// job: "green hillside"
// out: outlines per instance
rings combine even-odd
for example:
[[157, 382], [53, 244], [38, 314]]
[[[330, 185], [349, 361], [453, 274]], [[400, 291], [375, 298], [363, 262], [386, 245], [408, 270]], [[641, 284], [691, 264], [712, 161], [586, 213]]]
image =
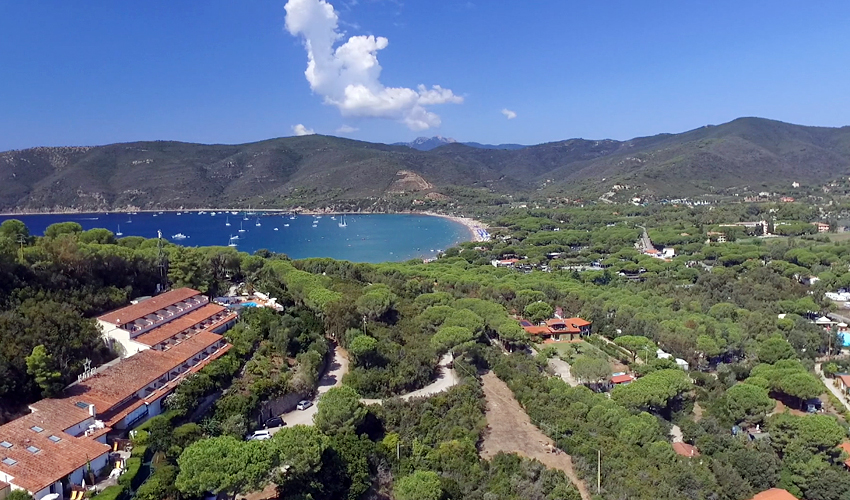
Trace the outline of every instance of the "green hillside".
[[643, 193], [663, 197], [689, 196], [735, 188], [789, 185], [794, 181], [813, 186], [850, 173], [850, 127], [832, 128], [807, 127], [756, 118], [743, 118], [718, 126], [708, 126], [680, 134], [664, 134], [625, 141], [572, 139], [514, 150], [481, 149], [454, 143], [425, 152], [403, 146], [392, 146], [317, 135], [274, 139], [241, 145], [207, 145], [160, 141], [117, 144], [94, 147], [46, 147], [0, 153], [0, 210], [163, 208], [234, 206], [316, 206], [354, 200], [373, 200], [399, 193], [440, 191], [449, 186], [479, 187], [509, 193], [532, 191], [542, 187], [559, 192], [603, 193], [615, 183], [628, 184]]

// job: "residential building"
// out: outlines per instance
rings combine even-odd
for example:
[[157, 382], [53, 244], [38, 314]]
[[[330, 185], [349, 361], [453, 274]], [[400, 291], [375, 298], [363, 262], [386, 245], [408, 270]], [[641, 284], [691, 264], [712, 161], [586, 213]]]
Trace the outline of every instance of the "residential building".
[[[850, 441], [846, 440], [836, 447], [839, 449], [850, 456]], [[850, 458], [847, 458], [842, 462], [846, 468], [850, 469]]]
[[755, 495], [751, 500], [798, 500], [793, 495], [786, 490], [778, 488], [771, 488], [771, 489], [761, 492]]
[[676, 442], [672, 444], [673, 451], [681, 456], [690, 458], [693, 457], [697, 457], [701, 456], [696, 447], [687, 443], [681, 442]]
[[620, 373], [612, 375], [610, 380], [612, 385], [626, 385], [630, 383], [636, 379], [632, 374]]
[[707, 232], [707, 234], [709, 241], [713, 240], [719, 243], [723, 243], [727, 242], [725, 233], [716, 231], [711, 231]]
[[816, 222], [811, 223], [817, 227], [818, 234], [819, 233], [824, 233], [829, 232], [830, 228], [829, 224], [828, 223]]
[[553, 318], [548, 320], [540, 325], [535, 325], [528, 321], [523, 319], [520, 320], [520, 324], [527, 333], [542, 340], [563, 341], [568, 341], [577, 340], [582, 337], [590, 334], [591, 327], [591, 323], [581, 318], [576, 317], [566, 318], [567, 319]]
[[[220, 334], [235, 322], [236, 315], [222, 306], [211, 304], [196, 290], [178, 289], [111, 312], [98, 318], [106, 340], [123, 351], [124, 359], [106, 368], [83, 373], [77, 382], [66, 388], [61, 397], [41, 400], [30, 405], [31, 413], [0, 426], [0, 482], [7, 484], [9, 490], [20, 489], [28, 491], [37, 500], [49, 494], [57, 494], [60, 500], [72, 485], [80, 485], [88, 469], [96, 473], [109, 465], [108, 435], [122, 433], [161, 413], [163, 401], [185, 377], [226, 353], [231, 347]], [[0, 495], [5, 487], [0, 483]]]
[[835, 383], [842, 393], [847, 394], [850, 389], [850, 375], [846, 374], [835, 374]]

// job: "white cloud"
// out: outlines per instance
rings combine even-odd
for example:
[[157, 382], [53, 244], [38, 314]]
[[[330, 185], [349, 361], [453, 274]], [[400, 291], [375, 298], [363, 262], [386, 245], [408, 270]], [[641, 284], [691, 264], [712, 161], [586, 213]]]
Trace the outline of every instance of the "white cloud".
[[501, 113], [509, 120], [513, 119], [517, 117], [517, 113], [513, 111], [506, 108], [505, 108], [501, 110]]
[[350, 126], [346, 124], [344, 124], [336, 130], [337, 133], [346, 134], [352, 133], [358, 131], [359, 129], [355, 127]]
[[297, 136], [302, 136], [311, 135], [315, 134], [315, 131], [306, 127], [302, 124], [297, 124], [292, 127], [293, 133]]
[[343, 116], [383, 118], [397, 120], [403, 123], [413, 130], [423, 130], [441, 125], [440, 117], [426, 108], [433, 105], [449, 103], [463, 103], [463, 98], [438, 85], [427, 88], [421, 84], [415, 89], [400, 87], [386, 87], [380, 81], [381, 67], [377, 58], [377, 52], [388, 47], [388, 38], [371, 36], [353, 36], [340, 45], [336, 46], [344, 37], [338, 30], [339, 18], [332, 5], [324, 0], [288, 0], [285, 6], [286, 14], [286, 28], [292, 35], [301, 37], [308, 55], [308, 64], [305, 75], [313, 92], [323, 97], [325, 104], [336, 106]]

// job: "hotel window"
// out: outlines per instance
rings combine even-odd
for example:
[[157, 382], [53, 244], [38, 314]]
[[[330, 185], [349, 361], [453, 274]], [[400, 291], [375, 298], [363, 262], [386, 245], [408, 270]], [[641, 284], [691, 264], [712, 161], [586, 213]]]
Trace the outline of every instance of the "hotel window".
[[6, 448], [7, 449], [12, 448], [13, 445], [9, 442], [7, 441], [3, 441], [1, 442], [0, 443], [0, 447]]
[[42, 451], [40, 449], [34, 446], [30, 446], [26, 448], [29, 452], [34, 454], [40, 452], [38, 451]]
[[31, 430], [37, 433], [39, 433], [43, 432], [44, 429], [38, 426], [34, 426], [30, 427]]
[[2, 463], [3, 463], [10, 466], [17, 464], [17, 461], [11, 458], [7, 458], [9, 457], [2, 459]]
[[55, 443], [57, 443], [61, 441], [61, 438], [57, 436], [53, 435], [52, 435], [48, 437], [49, 440]]

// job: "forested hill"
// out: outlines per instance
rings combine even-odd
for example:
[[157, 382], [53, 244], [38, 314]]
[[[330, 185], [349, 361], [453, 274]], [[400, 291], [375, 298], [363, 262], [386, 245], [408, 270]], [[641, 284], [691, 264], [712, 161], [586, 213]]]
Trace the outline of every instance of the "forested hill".
[[211, 207], [249, 205], [259, 206], [326, 205], [345, 200], [374, 200], [402, 193], [440, 193], [448, 186], [482, 187], [505, 193], [533, 191], [543, 187], [569, 192], [602, 193], [615, 184], [628, 184], [643, 195], [676, 197], [747, 188], [757, 190], [796, 183], [814, 186], [850, 173], [850, 127], [836, 128], [807, 127], [757, 118], [743, 118], [718, 126], [708, 126], [680, 134], [664, 134], [625, 141], [572, 139], [513, 150], [480, 149], [456, 143], [425, 151], [318, 135], [282, 138], [241, 145], [206, 145], [172, 142], [136, 142], [93, 147], [46, 147], [0, 153], [0, 210], [89, 209]]

